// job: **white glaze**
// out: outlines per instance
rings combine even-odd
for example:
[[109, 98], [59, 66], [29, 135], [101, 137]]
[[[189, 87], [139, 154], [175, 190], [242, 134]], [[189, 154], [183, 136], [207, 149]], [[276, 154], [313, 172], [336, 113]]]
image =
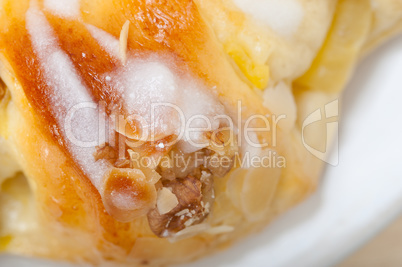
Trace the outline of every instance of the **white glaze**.
[[54, 91], [53, 97], [50, 100], [53, 108], [52, 112], [60, 126], [61, 133], [72, 155], [95, 186], [100, 189], [103, 176], [107, 168], [106, 164], [101, 161], [96, 162], [93, 156], [96, 144], [91, 147], [83, 147], [81, 144], [77, 145], [72, 140], [71, 135], [77, 139], [83, 141], [94, 141], [98, 140], [98, 130], [99, 117], [96, 109], [90, 108], [81, 111], [71, 122], [71, 124], [66, 124], [66, 116], [70, 110], [79, 104], [83, 104], [87, 106], [97, 106], [93, 102], [82, 82], [72, 63], [68, 57], [58, 46], [52, 29], [43, 13], [34, 7], [31, 7], [26, 15], [27, 29], [30, 35], [34, 50], [40, 60], [47, 82]]
[[44, 0], [44, 7], [49, 11], [57, 15], [64, 17], [78, 17], [80, 14], [80, 0]]
[[114, 57], [117, 58], [119, 57], [119, 40], [112, 35], [92, 25], [87, 24], [86, 27], [92, 36], [100, 45], [109, 55]]
[[[180, 142], [182, 151], [188, 153], [201, 149], [207, 145], [202, 146], [194, 145], [203, 143], [203, 130], [191, 131], [191, 129], [198, 128], [207, 128], [211, 130], [219, 129], [220, 121], [213, 118], [219, 114], [224, 114], [224, 108], [207, 90], [200, 82], [190, 77], [180, 77], [168, 66], [168, 62], [164, 62], [156, 57], [145, 60], [135, 59], [129, 59], [124, 68], [108, 75], [125, 100], [125, 107], [129, 113], [138, 115], [145, 121], [142, 124], [144, 130], [148, 130], [148, 139], [157, 136], [168, 136], [173, 134], [179, 136], [184, 142]], [[191, 118], [196, 118], [195, 116], [200, 119], [193, 119], [190, 125], [185, 126]]]

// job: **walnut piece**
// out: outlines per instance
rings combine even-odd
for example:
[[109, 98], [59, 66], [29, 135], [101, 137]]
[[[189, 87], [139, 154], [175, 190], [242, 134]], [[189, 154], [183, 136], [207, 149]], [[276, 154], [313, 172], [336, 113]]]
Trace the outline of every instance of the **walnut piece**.
[[[157, 207], [148, 213], [148, 219], [151, 230], [159, 237], [171, 237], [187, 227], [200, 223], [208, 216], [211, 203], [205, 204], [204, 201], [203, 190], [204, 184], [199, 179], [189, 176], [183, 179], [178, 179], [164, 184], [164, 187], [168, 187], [172, 189], [172, 193], [175, 194], [179, 202], [177, 206], [169, 212], [165, 214], [161, 214]], [[212, 187], [208, 186], [208, 190], [213, 190]]]

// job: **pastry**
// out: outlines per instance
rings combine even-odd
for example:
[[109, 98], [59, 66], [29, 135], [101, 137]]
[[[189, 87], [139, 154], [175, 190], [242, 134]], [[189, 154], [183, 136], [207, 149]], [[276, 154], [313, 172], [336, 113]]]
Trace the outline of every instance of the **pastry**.
[[325, 109], [327, 117], [337, 117], [338, 98], [360, 57], [402, 28], [402, 0], [280, 0], [251, 1], [241, 0], [30, 0], [1, 0], [0, 29], [0, 183], [0, 208], [1, 212], [0, 247], [4, 252], [94, 265], [113, 264], [125, 266], [163, 265], [187, 262], [217, 251], [264, 227], [274, 218], [306, 198], [317, 186], [326, 158], [325, 150], [335, 134], [324, 121], [310, 117], [316, 110]]

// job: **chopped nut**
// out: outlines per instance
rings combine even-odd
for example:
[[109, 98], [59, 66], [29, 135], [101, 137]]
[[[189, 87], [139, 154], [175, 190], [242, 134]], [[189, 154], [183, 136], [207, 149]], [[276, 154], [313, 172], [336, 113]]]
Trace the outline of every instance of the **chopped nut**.
[[116, 160], [117, 156], [115, 149], [108, 144], [107, 143], [102, 146], [96, 148], [96, 151], [93, 156], [94, 156], [96, 162], [97, 161], [103, 159], [104, 159], [115, 162], [114, 161]]
[[140, 154], [139, 153], [132, 150], [133, 149], [128, 149], [127, 151], [131, 160], [138, 159], [140, 158]]
[[127, 60], [127, 45], [129, 29], [129, 27], [130, 23], [128, 19], [124, 24], [120, 33], [119, 44], [119, 50], [120, 58], [123, 64], [125, 64]]
[[214, 153], [208, 158], [206, 166], [212, 173], [214, 176], [219, 177], [224, 177], [232, 168], [234, 164], [234, 157], [231, 157], [226, 155], [222, 155], [222, 156], [217, 153]]
[[229, 150], [237, 147], [237, 143], [234, 137], [234, 135], [233, 131], [228, 128], [222, 128], [210, 133], [210, 137], [209, 135], [210, 141], [209, 148], [213, 151], [214, 151], [222, 155], [224, 154], [228, 154]]
[[[235, 153], [238, 149], [236, 142], [232, 140], [231, 132], [219, 132], [209, 134], [215, 139], [211, 141], [211, 145], [193, 153], [186, 154], [176, 147], [169, 145], [175, 136], [169, 136], [154, 142], [144, 142], [139, 146], [131, 146], [130, 138], [125, 137], [123, 139], [128, 148], [120, 158], [115, 148], [107, 144], [98, 148], [94, 156], [96, 160], [107, 159], [116, 168], [106, 181], [104, 193], [102, 197], [107, 211], [118, 220], [125, 222], [145, 213], [147, 214], [150, 229], [159, 237], [174, 239], [179, 239], [196, 234], [203, 229], [209, 229], [208, 224], [202, 224], [211, 211], [215, 196], [213, 186], [214, 177], [222, 177], [233, 167]], [[139, 165], [139, 159], [152, 160], [153, 164], [146, 167]], [[229, 228], [218, 228], [214, 232], [229, 231]]]
[[142, 172], [136, 169], [120, 169], [114, 168], [108, 173], [106, 175], [104, 179], [103, 190], [101, 194], [106, 211], [117, 220], [123, 222], [129, 222], [140, 216], [148, 213], [156, 204], [156, 191], [155, 186], [149, 183]]
[[141, 171], [143, 172], [147, 179], [149, 183], [154, 184], [158, 183], [160, 180], [161, 176], [154, 170], [147, 168], [142, 168]]
[[191, 176], [189, 176], [183, 179], [177, 179], [164, 185], [172, 188], [172, 193], [175, 194], [179, 202], [177, 206], [169, 212], [165, 214], [161, 214], [157, 207], [148, 213], [148, 219], [151, 230], [159, 237], [171, 237], [185, 228], [201, 222], [207, 217], [208, 213], [201, 203], [203, 200], [203, 187], [205, 187], [201, 181]]
[[117, 168], [130, 168], [130, 161], [126, 159], [120, 159], [116, 160], [116, 161], [114, 165]]
[[232, 168], [234, 164], [235, 155], [238, 151], [238, 148], [236, 140], [232, 131], [224, 128], [211, 133], [210, 140], [210, 144], [207, 148], [210, 150], [205, 167], [211, 171], [214, 176], [221, 177], [225, 176]]
[[223, 225], [222, 226], [218, 226], [214, 227], [211, 228], [206, 231], [208, 234], [215, 235], [226, 233], [228, 233], [234, 231], [234, 227], [233, 226]]
[[202, 223], [203, 224], [194, 225], [186, 228], [178, 232], [169, 238], [169, 241], [173, 243], [184, 239], [189, 238], [203, 232], [208, 230], [209, 226], [208, 224]]
[[157, 207], [159, 214], [163, 215], [169, 212], [175, 208], [179, 203], [179, 202], [175, 194], [172, 193], [172, 191], [165, 187], [158, 192], [157, 203]]
[[189, 209], [185, 209], [183, 210], [182, 210], [174, 215], [177, 216], [180, 217], [178, 216], [183, 216], [190, 213]]

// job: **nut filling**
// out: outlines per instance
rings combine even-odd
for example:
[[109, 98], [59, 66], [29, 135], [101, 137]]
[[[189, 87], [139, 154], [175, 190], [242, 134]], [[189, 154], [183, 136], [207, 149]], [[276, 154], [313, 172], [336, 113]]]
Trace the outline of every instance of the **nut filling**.
[[178, 205], [169, 212], [161, 215], [157, 207], [148, 213], [148, 219], [151, 230], [159, 237], [171, 237], [178, 232], [189, 226], [200, 223], [208, 216], [213, 199], [213, 190], [212, 183], [213, 183], [211, 175], [207, 175], [209, 177], [202, 180], [193, 176], [189, 176], [183, 179], [177, 179], [171, 182], [164, 183], [164, 188], [170, 188], [178, 200]]
[[[128, 169], [140, 170], [154, 186], [157, 193], [156, 200], [146, 212], [150, 228], [155, 235], [162, 238], [173, 238], [188, 230], [191, 234], [190, 227], [203, 223], [211, 212], [214, 201], [214, 179], [222, 177], [228, 173], [233, 167], [238, 147], [232, 132], [221, 132], [215, 133], [205, 133], [210, 145], [192, 153], [183, 153], [178, 145], [168, 145], [171, 138], [147, 143], [139, 147], [129, 147], [130, 142], [119, 136], [118, 140], [123, 140], [128, 147], [125, 151], [124, 156], [119, 156], [116, 147], [109, 144], [99, 147], [94, 155], [96, 160], [107, 160], [117, 169]], [[148, 162], [148, 166], [143, 166], [140, 162]], [[120, 218], [127, 218], [120, 215]]]

